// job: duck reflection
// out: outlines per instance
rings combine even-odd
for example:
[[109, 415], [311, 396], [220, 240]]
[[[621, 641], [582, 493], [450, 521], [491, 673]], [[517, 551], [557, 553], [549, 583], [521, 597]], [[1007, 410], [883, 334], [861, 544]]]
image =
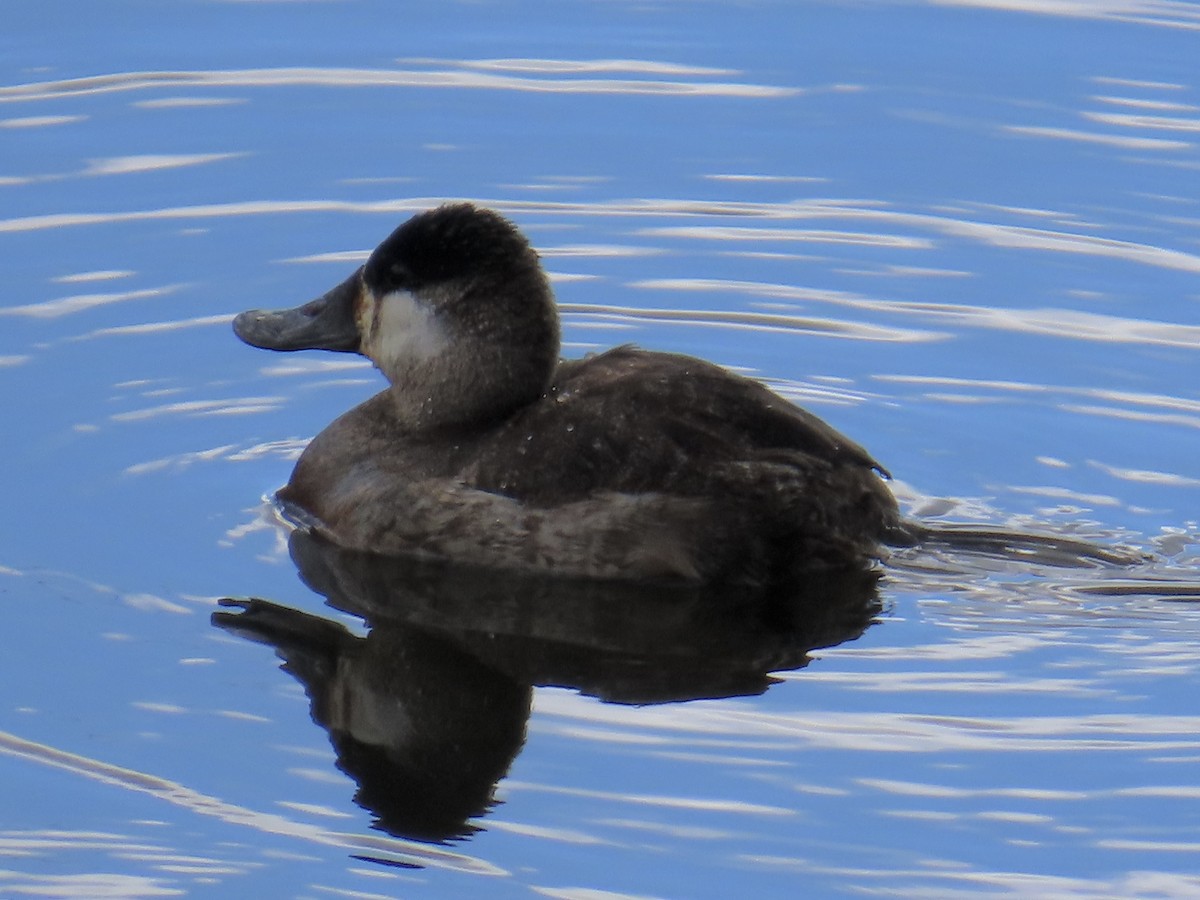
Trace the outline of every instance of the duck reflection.
[[812, 573], [803, 580], [768, 588], [725, 590], [554, 580], [346, 550], [301, 529], [290, 536], [289, 549], [304, 581], [334, 608], [362, 617], [369, 629], [363, 638], [331, 619], [259, 599], [224, 600], [212, 623], [230, 632], [274, 647], [286, 670], [302, 684], [310, 700], [312, 719], [328, 731], [340, 768], [358, 784], [355, 801], [375, 816], [377, 827], [395, 836], [438, 842], [464, 837], [479, 829], [468, 820], [484, 814], [494, 804], [494, 789], [523, 745], [533, 686], [565, 686], [612, 703], [643, 704], [760, 694], [774, 682], [771, 672], [805, 667], [811, 651], [859, 637], [880, 611], [875, 571], [864, 569]]

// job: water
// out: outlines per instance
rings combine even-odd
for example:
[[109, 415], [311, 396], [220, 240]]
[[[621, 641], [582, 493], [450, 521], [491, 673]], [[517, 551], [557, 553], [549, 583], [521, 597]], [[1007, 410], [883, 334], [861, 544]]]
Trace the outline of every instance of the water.
[[[383, 3], [10, 3], [0, 44], [0, 372], [5, 414], [2, 556], [0, 896], [780, 896], [839, 893], [1190, 896], [1200, 892], [1197, 578], [1200, 100], [1194, 67], [1196, 4], [558, 4], [439, 4], [408, 11]], [[241, 308], [290, 305], [325, 291], [410, 211], [459, 196], [499, 206], [532, 237], [556, 281], [569, 354], [623, 342], [693, 353], [760, 377], [864, 443], [896, 476], [895, 489], [916, 516], [1080, 536], [1155, 554], [1132, 569], [1065, 569], [944, 552], [898, 555], [878, 589], [840, 623], [846, 643], [803, 656], [820, 638], [764, 649], [750, 619], [708, 626], [659, 601], [605, 607], [584, 593], [454, 618], [429, 607], [397, 634], [366, 630], [301, 583], [264, 497], [283, 482], [304, 440], [381, 385], [369, 367], [344, 357], [255, 353], [232, 338], [227, 320]], [[421, 729], [471, 740], [470, 717], [496, 713], [490, 766], [505, 773], [470, 839], [437, 845], [387, 833], [314, 717], [302, 685], [262, 646], [208, 622], [225, 596], [268, 598], [359, 657], [409, 661], [384, 676], [363, 663], [361, 689], [385, 710], [400, 697]], [[597, 610], [628, 615], [627, 641], [740, 635], [741, 662], [696, 653], [653, 683]], [[717, 699], [634, 705], [688, 689]]]

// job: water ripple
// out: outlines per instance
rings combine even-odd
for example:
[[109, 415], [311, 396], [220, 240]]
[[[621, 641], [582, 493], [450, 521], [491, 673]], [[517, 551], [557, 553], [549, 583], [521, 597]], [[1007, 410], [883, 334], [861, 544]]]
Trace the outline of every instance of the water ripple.
[[[167, 88], [364, 87], [408, 87], [507, 90], [546, 93], [683, 95], [717, 97], [772, 98], [792, 96], [802, 92], [797, 88], [736, 82], [643, 78], [547, 77], [551, 75], [592, 75], [622, 71], [616, 68], [595, 68], [596, 64], [562, 60], [526, 61], [524, 68], [501, 68], [493, 61], [459, 61], [442, 60], [441, 68], [375, 69], [335, 67], [295, 67], [217, 70], [125, 72], [0, 87], [0, 102], [22, 102], [61, 97]], [[663, 64], [644, 63], [633, 73], [644, 75], [703, 76], [714, 74], [732, 74], [722, 70], [709, 70], [686, 67], [664, 68]]]
[[229, 824], [241, 826], [266, 834], [282, 835], [322, 845], [330, 846], [394, 864], [415, 864], [479, 875], [506, 875], [505, 871], [483, 860], [446, 849], [382, 835], [334, 832], [277, 814], [259, 812], [200, 793], [181, 784], [146, 773], [114, 765], [25, 739], [7, 732], [0, 732], [0, 752], [123, 789], [148, 795], [203, 816], [214, 816]]

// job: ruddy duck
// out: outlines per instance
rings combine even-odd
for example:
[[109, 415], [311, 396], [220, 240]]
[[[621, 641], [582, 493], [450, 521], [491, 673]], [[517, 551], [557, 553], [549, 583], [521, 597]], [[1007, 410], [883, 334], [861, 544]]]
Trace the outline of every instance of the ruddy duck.
[[360, 353], [372, 360], [390, 382], [390, 387], [338, 418], [310, 442], [278, 498], [292, 517], [344, 547], [381, 553], [429, 555], [478, 565], [602, 579], [681, 579], [702, 583], [763, 583], [799, 570], [864, 565], [885, 541], [908, 541], [883, 469], [862, 447], [757, 382], [695, 358], [623, 346], [581, 359], [560, 361], [560, 329], [553, 294], [534, 250], [516, 227], [497, 213], [463, 202], [420, 213], [396, 229], [344, 283], [296, 310], [243, 312], [233, 321], [236, 334], [250, 345], [275, 350], [324, 349]]

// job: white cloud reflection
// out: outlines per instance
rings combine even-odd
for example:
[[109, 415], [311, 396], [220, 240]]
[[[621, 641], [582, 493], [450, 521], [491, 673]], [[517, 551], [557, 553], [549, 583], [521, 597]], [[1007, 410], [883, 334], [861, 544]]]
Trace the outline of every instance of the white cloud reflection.
[[51, 280], [57, 283], [69, 284], [86, 283], [101, 281], [119, 280], [137, 274], [130, 270], [94, 270], [92, 271], [75, 273], [56, 277]]
[[[1157, 871], [1137, 871], [1106, 878], [1072, 877], [1031, 872], [982, 869], [969, 863], [950, 860], [917, 859], [912, 866], [899, 868], [880, 865], [874, 868], [823, 865], [813, 859], [757, 853], [738, 855], [737, 860], [747, 865], [768, 870], [831, 876], [854, 886], [856, 893], [926, 900], [969, 900], [983, 896], [1037, 897], [1041, 900], [1110, 900], [1117, 897], [1194, 897], [1200, 895], [1200, 876]], [[960, 816], [948, 813], [912, 811], [906, 817], [949, 821], [958, 820]], [[1117, 849], [1152, 849], [1141, 845], [1155, 842], [1122, 841]], [[1115, 842], [1096, 842], [1095, 846], [1108, 846]]]
[[1048, 801], [1077, 801], [1089, 799], [1093, 794], [1085, 791], [1071, 791], [1055, 789], [1001, 788], [992, 787], [978, 788], [962, 788], [936, 784], [874, 778], [857, 778], [856, 783], [875, 790], [894, 795], [946, 799], [985, 798], [997, 798]]
[[655, 895], [631, 894], [586, 887], [550, 887], [531, 885], [530, 890], [536, 894], [560, 900], [661, 900], [661, 895]]
[[417, 64], [415, 63], [455, 66], [472, 69], [543, 74], [614, 73], [684, 76], [709, 76], [738, 74], [737, 70], [671, 63], [648, 60], [624, 59], [573, 60], [528, 58], [499, 58], [476, 60], [429, 59], [399, 59], [400, 63]]
[[538, 255], [544, 258], [608, 258], [649, 256], [662, 254], [667, 252], [660, 248], [632, 245], [600, 244], [576, 244], [538, 247]]
[[[0, 753], [134, 793], [141, 794], [201, 816], [215, 817], [227, 824], [247, 829], [251, 834], [270, 835], [308, 842], [399, 864], [450, 870], [476, 875], [507, 875], [505, 871], [486, 861], [449, 849], [386, 836], [377, 832], [339, 832], [274, 813], [267, 813], [230, 803], [150, 773], [122, 767], [22, 738], [14, 734], [0, 731]], [[95, 893], [87, 896], [107, 896], [111, 894]]]
[[603, 791], [507, 779], [504, 783], [504, 791], [533, 791], [564, 796], [603, 800], [625, 805], [696, 811], [728, 813], [743, 815], [773, 817], [794, 815], [795, 811], [786, 807], [754, 803], [738, 800], [717, 799], [704, 797]]
[[[693, 746], [717, 739], [732, 746], [764, 739], [784, 742], [798, 750], [802, 748], [858, 752], [938, 754], [948, 752], [1044, 752], [1081, 753], [1200, 750], [1200, 716], [1127, 713], [1029, 716], [971, 716], [889, 712], [847, 712], [828, 710], [805, 712], [772, 712], [734, 703], [717, 702], [700, 709], [683, 710], [658, 707], [641, 710], [632, 722], [627, 711], [603, 706], [562, 692], [541, 692], [536, 701], [546, 729], [555, 718], [563, 724], [577, 722], [637, 729], [641, 735], [660, 734], [663, 739]], [[592, 739], [604, 739], [598, 731]]]
[[1032, 137], [1039, 137], [1103, 145], [1126, 150], [1181, 150], [1190, 148], [1191, 144], [1184, 141], [1146, 137], [1138, 137], [1061, 127], [1025, 126], [1009, 125], [1002, 128], [1008, 133]]
[[[1186, 841], [1111, 839], [1102, 839], [1096, 842], [1096, 846], [1104, 849], [1134, 851], [1146, 851], [1195, 854], [1200, 852], [1200, 842], [1192, 841]], [[1176, 894], [1175, 896], [1200, 896], [1200, 878], [1188, 879], [1190, 887], [1189, 892]]]
[[[669, 322], [674, 325], [702, 326], [772, 332], [797, 332], [880, 342], [921, 342], [941, 339], [948, 336], [937, 332], [869, 324], [846, 320], [737, 310], [674, 309], [585, 304], [559, 303], [560, 310], [573, 324], [577, 320], [607, 320], [626, 325], [634, 321]], [[686, 279], [632, 282], [633, 287], [679, 291], [696, 287], [696, 283]], [[703, 289], [715, 283], [702, 281]]]
[[137, 101], [131, 104], [136, 107], [153, 109], [195, 108], [234, 105], [245, 103], [246, 99], [240, 98], [210, 97], [169, 97]]
[[874, 694], [902, 693], [907, 694], [919, 692], [945, 694], [1046, 694], [1058, 696], [1085, 696], [1112, 692], [1099, 689], [1094, 679], [1045, 678], [1014, 680], [1005, 672], [974, 671], [963, 673], [907, 672], [889, 671], [885, 673], [848, 672], [791, 674], [791, 680], [815, 681], [841, 685], [852, 690], [868, 691]]
[[43, 116], [35, 116], [0, 119], [0, 128], [17, 129], [28, 129], [69, 124], [85, 120], [88, 116], [78, 115], [47, 115]]
[[981, 8], [1004, 11], [1086, 19], [1119, 21], [1191, 30], [1200, 30], [1200, 10], [1192, 4], [1170, 0], [929, 0], [931, 5]]
[[1060, 501], [1069, 501], [1079, 504], [1086, 508], [1103, 507], [1118, 507], [1122, 504], [1120, 499], [1110, 495], [1094, 493], [1085, 493], [1055, 486], [1033, 486], [1013, 485], [1006, 488], [1014, 493], [1040, 497]]
[[125, 474], [137, 475], [170, 469], [175, 470], [185, 469], [198, 462], [206, 462], [226, 456], [235, 449], [237, 445], [225, 445], [206, 450], [177, 454], [171, 456], [132, 465], [125, 469]]
[[1184, 118], [1169, 116], [1140, 114], [1084, 112], [1084, 117], [1100, 123], [1125, 127], [1158, 129], [1170, 131], [1195, 132], [1200, 132], [1200, 118]]
[[694, 227], [666, 227], [641, 229], [638, 234], [660, 237], [700, 238], [725, 242], [736, 241], [751, 241], [757, 243], [773, 241], [839, 244], [922, 250], [931, 249], [934, 245], [931, 239], [906, 235], [846, 231], [826, 229], [787, 229], [752, 226], [698, 226]]
[[291, 264], [329, 263], [358, 265], [364, 262], [369, 258], [371, 250], [351, 250], [349, 251], [335, 251], [288, 258], [280, 260], [280, 262]]
[[[1200, 400], [1161, 394], [1058, 385], [1046, 385], [1011, 381], [949, 377], [880, 374], [872, 377], [880, 381], [940, 389], [922, 391], [923, 398], [960, 399], [985, 401], [1002, 399], [1005, 394], [1039, 394], [1055, 398], [1056, 408], [1065, 412], [1200, 429]], [[1045, 463], [1062, 468], [1067, 466], [1060, 460]], [[1167, 476], [1166, 481], [1181, 476]], [[1106, 502], [1098, 497], [1095, 502]]]
[[118, 175], [187, 167], [223, 161], [248, 155], [244, 153], [211, 153], [207, 154], [148, 154], [124, 156], [89, 160], [88, 165], [82, 174], [88, 176]]
[[1156, 413], [1090, 404], [1063, 404], [1060, 409], [1073, 413], [1119, 419], [1129, 421], [1200, 428], [1200, 416], [1195, 416], [1166, 413]]
[[279, 377], [302, 376], [358, 371], [365, 372], [374, 369], [373, 364], [365, 358], [353, 357], [330, 359], [298, 357], [287, 361], [264, 366], [260, 370], [261, 374], [268, 377]]
[[286, 461], [296, 461], [309, 440], [292, 438], [259, 443], [246, 447], [235, 444], [223, 445], [203, 450], [179, 453], [131, 465], [123, 471], [128, 475], [142, 475], [167, 471], [182, 471], [194, 465], [219, 461], [246, 462], [270, 458], [275, 458]]
[[[632, 286], [677, 291], [725, 291], [792, 301], [815, 301], [878, 312], [905, 315], [947, 324], [1108, 343], [1143, 344], [1200, 349], [1200, 326], [1122, 317], [1063, 308], [1020, 309], [945, 303], [892, 301], [833, 291], [817, 291], [792, 285], [717, 279], [678, 278], [634, 282]], [[891, 340], [929, 340], [949, 335], [933, 332], [920, 332], [895, 328]], [[856, 323], [846, 323], [853, 327], [887, 331], [881, 325], [861, 326]], [[1189, 264], [1200, 266], [1200, 258], [1189, 257]], [[747, 313], [726, 313], [735, 317], [756, 315]], [[882, 333], [869, 339], [887, 340]]]
[[0, 315], [17, 316], [41, 319], [53, 319], [98, 307], [118, 303], [162, 297], [179, 290], [185, 285], [176, 284], [131, 291], [74, 295], [53, 300], [0, 308]]
[[[8, 896], [24, 895], [28, 896], [70, 898], [93, 898], [116, 897], [130, 899], [182, 896], [185, 892], [164, 878], [110, 873], [56, 874], [23, 873], [6, 869], [0, 871], [0, 890]], [[50, 844], [47, 848], [60, 853], [68, 842], [64, 838]], [[67, 849], [79, 849], [79, 844], [68, 845]], [[6, 842], [0, 842], [0, 852], [4, 852]], [[238, 869], [239, 874], [244, 874], [245, 870]]]
[[281, 407], [285, 404], [287, 398], [276, 396], [268, 397], [252, 397], [206, 400], [192, 400], [160, 405], [113, 414], [109, 418], [116, 422], [133, 422], [171, 416], [241, 415], [272, 411]]
[[610, 842], [577, 829], [544, 826], [527, 823], [520, 823], [496, 818], [488, 821], [488, 830], [506, 832], [526, 837], [530, 837], [573, 845], [602, 845]]
[[1089, 465], [1102, 471], [1111, 476], [1121, 480], [1144, 484], [1149, 484], [1172, 487], [1195, 487], [1200, 486], [1200, 478], [1186, 476], [1170, 473], [1121, 467], [1109, 465], [1093, 460], [1089, 460]]
[[1170, 90], [1174, 91], [1186, 89], [1184, 84], [1173, 82], [1168, 82], [1107, 76], [1095, 76], [1091, 80], [1098, 84], [1110, 85], [1127, 88], [1155, 90]]
[[[498, 61], [432, 60], [425, 66], [390, 69], [295, 67], [226, 70], [152, 71], [118, 73], [0, 87], [0, 103], [41, 100], [57, 97], [170, 88], [252, 88], [310, 86], [360, 88], [367, 87], [398, 87], [506, 90], [542, 93], [590, 93], [719, 96], [774, 98], [801, 94], [801, 89], [728, 80], [697, 80], [715, 75], [737, 74], [727, 71], [674, 66], [652, 62], [615, 64], [610, 61], [537, 60], [511, 61], [505, 69]], [[622, 74], [664, 77], [595, 77]]]
[[146, 322], [98, 329], [78, 337], [81, 340], [101, 337], [125, 335], [137, 335], [168, 332], [228, 323], [232, 321], [234, 314], [217, 314], [213, 315], [168, 321]]

